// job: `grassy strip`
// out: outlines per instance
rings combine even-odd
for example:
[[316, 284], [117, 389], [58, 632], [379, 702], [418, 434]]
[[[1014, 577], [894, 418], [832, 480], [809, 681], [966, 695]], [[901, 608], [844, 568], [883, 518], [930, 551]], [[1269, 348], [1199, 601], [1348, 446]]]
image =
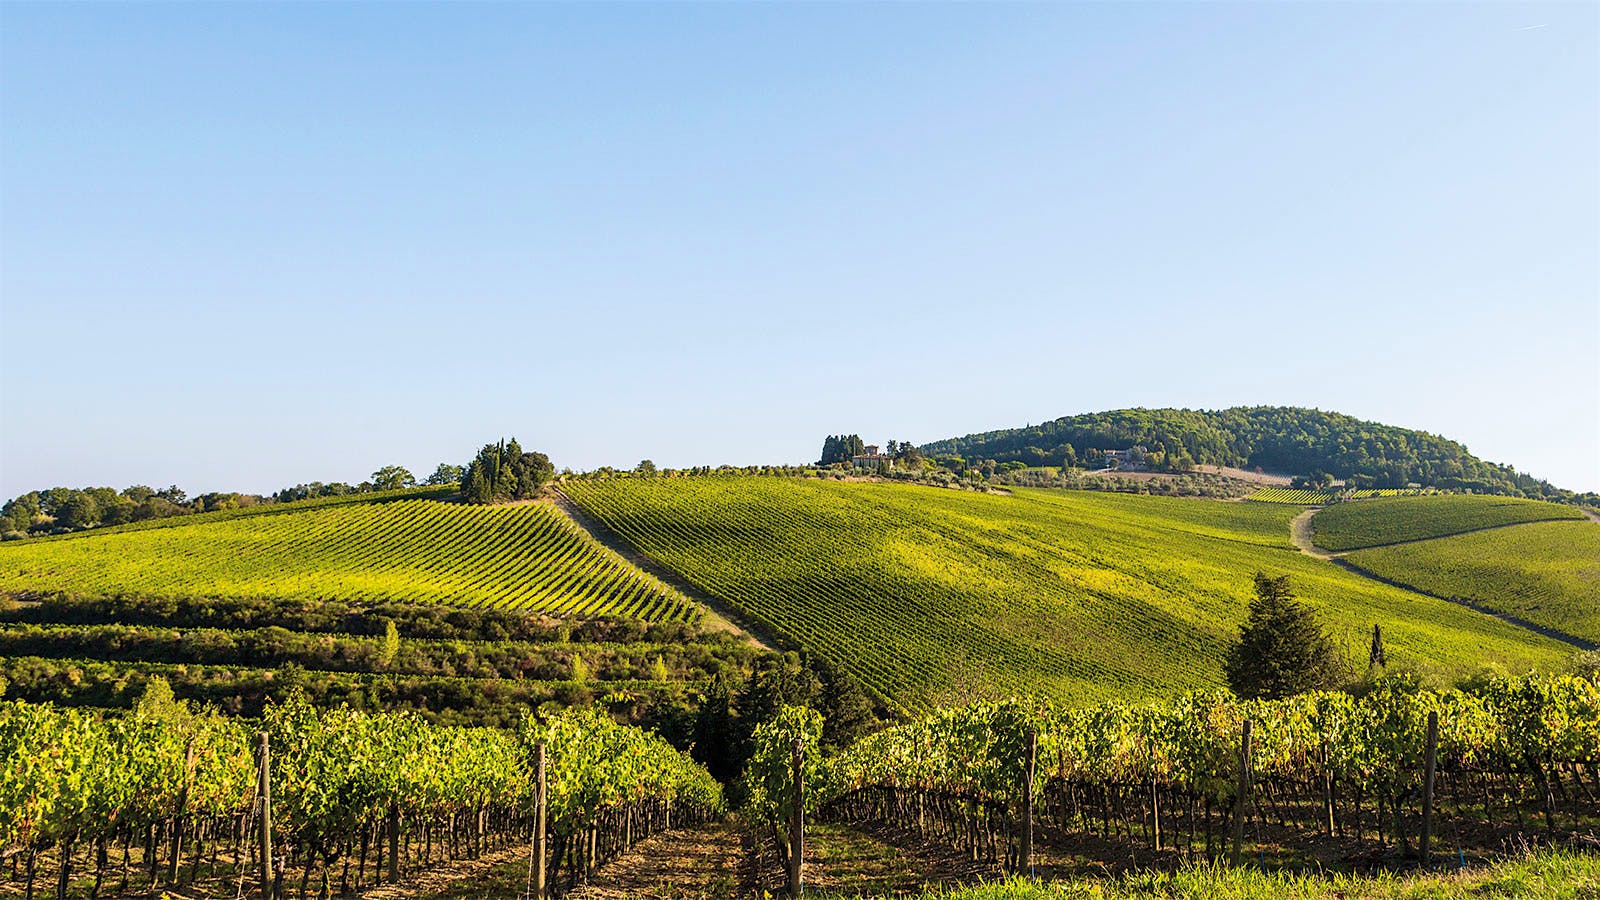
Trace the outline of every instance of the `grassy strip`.
[[1252, 868], [1231, 869], [1220, 865], [1195, 865], [1170, 873], [1141, 873], [1100, 880], [1040, 883], [1014, 879], [971, 887], [922, 893], [921, 900], [1157, 900], [1311, 900], [1318, 897], [1345, 900], [1449, 900], [1453, 898], [1496, 898], [1507, 900], [1591, 900], [1600, 896], [1600, 855], [1567, 851], [1543, 851], [1527, 856], [1508, 859], [1485, 867], [1442, 873], [1356, 875], [1265, 872]]

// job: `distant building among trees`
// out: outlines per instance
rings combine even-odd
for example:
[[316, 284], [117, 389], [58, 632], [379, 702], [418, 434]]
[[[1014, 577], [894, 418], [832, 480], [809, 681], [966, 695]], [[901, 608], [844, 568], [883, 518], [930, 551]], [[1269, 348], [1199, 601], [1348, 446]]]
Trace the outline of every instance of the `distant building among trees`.
[[853, 468], [860, 470], [880, 471], [892, 465], [895, 460], [894, 456], [881, 453], [879, 445], [866, 445], [861, 453], [853, 455], [850, 461]]

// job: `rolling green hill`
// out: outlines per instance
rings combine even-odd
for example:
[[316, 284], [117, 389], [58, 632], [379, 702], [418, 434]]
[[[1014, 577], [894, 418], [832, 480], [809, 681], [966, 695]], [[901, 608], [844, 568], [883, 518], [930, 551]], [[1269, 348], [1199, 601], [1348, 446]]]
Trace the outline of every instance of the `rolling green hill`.
[[1254, 571], [1288, 574], [1353, 656], [1363, 656], [1371, 625], [1383, 624], [1391, 664], [1443, 679], [1492, 665], [1514, 670], [1560, 662], [1571, 648], [1454, 604], [1388, 586], [1294, 551], [1287, 538], [1294, 507], [1106, 494], [1025, 490], [1009, 497], [894, 484], [771, 478], [697, 478], [576, 481], [562, 487], [575, 502], [648, 555], [792, 643], [830, 658], [893, 703], [913, 709], [976, 695], [1042, 691], [1083, 699], [1164, 695], [1221, 684], [1221, 659], [1245, 614]]
[[1600, 525], [1587, 521], [1548, 521], [1358, 551], [1346, 556], [1346, 561], [1372, 574], [1437, 596], [1460, 599], [1600, 645]]
[[1412, 497], [1387, 497], [1333, 505], [1317, 512], [1312, 521], [1314, 540], [1318, 546], [1335, 552], [1448, 536], [1481, 529], [1527, 522], [1583, 518], [1583, 514], [1574, 507], [1551, 503], [1481, 495], [1429, 495]]
[[1263, 468], [1267, 471], [1303, 475], [1321, 471], [1346, 480], [1354, 488], [1403, 488], [1410, 484], [1517, 496], [1570, 498], [1572, 494], [1507, 466], [1478, 459], [1461, 444], [1430, 433], [1362, 420], [1334, 412], [1292, 407], [1238, 407], [1216, 411], [1176, 409], [1126, 409], [1064, 417], [1037, 425], [987, 432], [933, 442], [920, 447], [928, 455], [1021, 462], [1033, 466], [1091, 463], [1099, 451], [1145, 447], [1153, 468], [1180, 471], [1198, 464]]
[[696, 604], [598, 544], [548, 503], [487, 507], [400, 498], [386, 502], [344, 502], [215, 519], [102, 533], [83, 532], [58, 538], [0, 544], [0, 593], [20, 594], [61, 592], [91, 596], [122, 594], [165, 597], [254, 597], [447, 603], [565, 614], [628, 616], [648, 620], [691, 620], [700, 614]]
[[[909, 485], [772, 477], [687, 477], [574, 480], [562, 488], [599, 523], [786, 643], [824, 656], [858, 677], [891, 705], [912, 709], [983, 694], [1041, 691], [1084, 698], [1160, 696], [1221, 683], [1221, 659], [1245, 613], [1253, 572], [1288, 573], [1354, 657], [1362, 655], [1369, 627], [1382, 623], [1392, 663], [1442, 680], [1489, 665], [1515, 670], [1558, 662], [1568, 650], [1554, 641], [1448, 602], [1390, 586], [1294, 551], [1288, 540], [1293, 506], [1043, 490], [998, 496]], [[385, 501], [349, 502], [0, 545], [0, 593], [182, 598], [182, 604], [212, 598], [445, 604], [579, 616], [610, 615], [657, 621], [694, 620], [698, 605], [602, 546], [547, 502], [481, 507], [402, 497]], [[316, 658], [318, 671], [376, 671], [380, 666], [335, 664], [315, 642], [290, 642], [242, 623], [246, 631], [204, 635], [210, 646], [144, 632], [111, 635], [144, 664], [272, 667]], [[108, 632], [56, 626], [8, 635], [10, 656], [73, 659]], [[397, 677], [438, 680], [465, 665], [443, 650], [403, 641], [393, 669]], [[642, 675], [641, 647], [602, 679], [636, 679]], [[1451, 521], [1482, 521], [1485, 498], [1465, 498], [1476, 504]], [[351, 654], [373, 654], [371, 639], [347, 641]], [[558, 665], [546, 673], [520, 672], [517, 678], [564, 678]], [[590, 668], [612, 666], [610, 649], [590, 659]], [[1425, 498], [1464, 510], [1459, 498]]]

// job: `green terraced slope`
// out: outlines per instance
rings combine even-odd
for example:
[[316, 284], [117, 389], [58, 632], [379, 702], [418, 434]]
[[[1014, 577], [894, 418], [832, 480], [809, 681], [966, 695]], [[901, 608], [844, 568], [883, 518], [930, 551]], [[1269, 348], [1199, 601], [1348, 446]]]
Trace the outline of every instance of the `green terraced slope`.
[[1484, 495], [1426, 495], [1422, 496], [1380, 498], [1332, 505], [1318, 512], [1312, 520], [1314, 540], [1317, 546], [1333, 551], [1344, 551], [1447, 536], [1487, 528], [1527, 522], [1584, 518], [1575, 507], [1554, 503]]
[[1013, 497], [904, 485], [775, 478], [703, 478], [573, 481], [562, 488], [587, 511], [647, 554], [795, 645], [826, 655], [890, 700], [911, 709], [979, 694], [1043, 691], [1086, 701], [1110, 697], [1162, 696], [1221, 684], [1221, 661], [1245, 614], [1256, 570], [1288, 574], [1351, 654], [1363, 658], [1371, 625], [1382, 623], [1391, 664], [1443, 679], [1495, 664], [1513, 670], [1559, 663], [1571, 648], [1464, 607], [1382, 584], [1294, 550], [1287, 539], [1295, 507], [1082, 492], [1020, 491]]
[[1462, 599], [1600, 645], [1600, 525], [1586, 520], [1541, 522], [1354, 552], [1345, 561], [1375, 575], [1438, 596]]
[[652, 620], [694, 619], [700, 607], [595, 541], [547, 503], [484, 507], [417, 499], [399, 499], [386, 502], [354, 502], [160, 527], [98, 534], [90, 531], [60, 538], [0, 545], [0, 593], [66, 593], [90, 596], [128, 595], [166, 597], [258, 597], [451, 603], [576, 615], [620, 615]]

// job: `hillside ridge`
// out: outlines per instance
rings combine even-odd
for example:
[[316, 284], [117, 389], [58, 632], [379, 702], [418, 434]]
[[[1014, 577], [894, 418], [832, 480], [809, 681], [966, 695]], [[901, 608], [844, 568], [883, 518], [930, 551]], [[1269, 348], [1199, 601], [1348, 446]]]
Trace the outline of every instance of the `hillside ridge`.
[[1360, 419], [1341, 413], [1301, 407], [1250, 406], [1215, 410], [1129, 408], [1062, 417], [1036, 425], [982, 432], [925, 443], [920, 448], [925, 455], [1024, 463], [1031, 466], [1097, 466], [1105, 463], [1107, 451], [1144, 448], [1144, 465], [1154, 471], [1190, 471], [1201, 465], [1229, 466], [1310, 476], [1328, 475], [1357, 488], [1402, 488], [1410, 485], [1600, 505], [1600, 495], [1574, 493], [1500, 463], [1481, 460], [1460, 443], [1429, 432]]

